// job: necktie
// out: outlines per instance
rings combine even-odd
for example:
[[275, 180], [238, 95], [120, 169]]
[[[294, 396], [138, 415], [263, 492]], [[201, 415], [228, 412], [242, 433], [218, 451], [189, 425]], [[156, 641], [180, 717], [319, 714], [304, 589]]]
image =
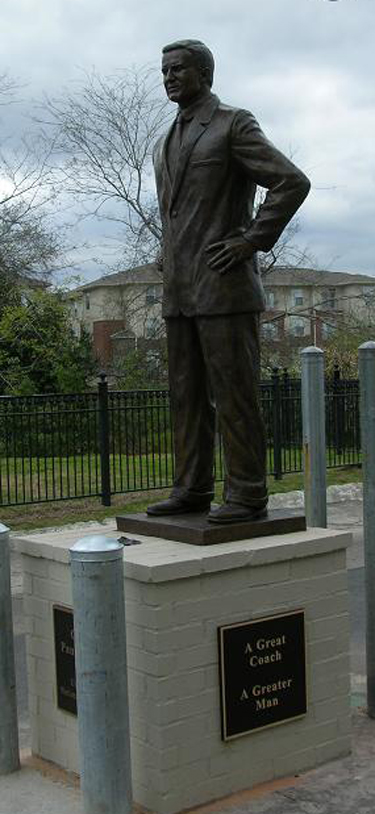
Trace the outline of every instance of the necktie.
[[179, 158], [180, 151], [182, 143], [183, 131], [183, 120], [182, 116], [178, 115], [174, 129], [169, 143], [168, 152], [168, 162], [170, 173], [173, 179], [175, 174]]
[[177, 118], [176, 125], [177, 136], [177, 140], [179, 148], [181, 148], [183, 141], [184, 120], [182, 115], [180, 113]]

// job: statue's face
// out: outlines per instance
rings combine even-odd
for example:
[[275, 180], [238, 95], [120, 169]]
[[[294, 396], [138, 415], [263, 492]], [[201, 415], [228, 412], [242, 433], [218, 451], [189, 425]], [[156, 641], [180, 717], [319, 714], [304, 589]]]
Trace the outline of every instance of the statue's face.
[[186, 49], [177, 49], [163, 54], [162, 65], [163, 80], [167, 95], [170, 100], [177, 103], [182, 107], [188, 106], [200, 93], [204, 85], [204, 78], [193, 57]]

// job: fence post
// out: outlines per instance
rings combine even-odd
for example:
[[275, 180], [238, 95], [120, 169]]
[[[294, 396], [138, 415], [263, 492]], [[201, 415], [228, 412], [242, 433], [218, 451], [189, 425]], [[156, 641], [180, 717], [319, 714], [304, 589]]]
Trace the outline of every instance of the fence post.
[[110, 460], [109, 439], [109, 421], [108, 398], [108, 385], [105, 372], [101, 372], [98, 387], [99, 415], [99, 442], [101, 466], [101, 500], [103, 506], [111, 506]]
[[101, 535], [82, 538], [70, 549], [73, 599], [76, 669], [78, 724], [81, 768], [81, 784], [85, 814], [130, 814], [132, 807], [129, 720], [127, 678], [123, 559], [123, 546], [116, 540]]
[[367, 701], [368, 713], [371, 718], [375, 718], [375, 599], [374, 595], [375, 575], [375, 341], [362, 344], [359, 348], [360, 413], [361, 417], [361, 434], [363, 481], [363, 514], [364, 536], [365, 578], [366, 602], [366, 639], [367, 661]]
[[290, 399], [291, 394], [290, 379], [288, 368], [284, 367], [282, 381], [282, 391], [283, 399], [281, 403], [282, 423], [282, 432], [283, 446], [289, 450], [291, 446], [291, 440], [292, 436], [291, 429], [291, 397]]
[[12, 611], [9, 542], [9, 529], [0, 523], [0, 663], [0, 776], [20, 769], [19, 756], [18, 729], [14, 653]]
[[281, 443], [281, 438], [282, 434], [281, 429], [281, 396], [279, 370], [276, 366], [272, 371], [273, 395], [273, 439], [274, 461], [274, 476], [276, 480], [282, 480], [282, 466]]
[[333, 442], [338, 455], [342, 455], [343, 441], [343, 434], [344, 420], [342, 399], [339, 397], [340, 389], [341, 375], [339, 366], [335, 363], [333, 378], [333, 397], [334, 401], [333, 405], [334, 425]]
[[305, 504], [307, 526], [327, 528], [326, 479], [326, 458], [324, 373], [324, 356], [323, 351], [314, 346], [301, 350], [302, 372], [301, 379], [302, 399], [303, 445]]

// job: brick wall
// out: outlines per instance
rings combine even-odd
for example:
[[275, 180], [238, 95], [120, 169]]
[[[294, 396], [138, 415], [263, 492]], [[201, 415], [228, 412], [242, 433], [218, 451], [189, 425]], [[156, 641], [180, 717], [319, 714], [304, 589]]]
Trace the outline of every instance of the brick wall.
[[111, 363], [112, 359], [112, 348], [111, 335], [117, 332], [125, 329], [125, 322], [122, 320], [102, 320], [93, 322], [93, 340], [94, 352], [100, 363], [105, 366]]
[[29, 708], [32, 726], [32, 752], [73, 771], [79, 772], [79, 755], [77, 737], [77, 717], [58, 709], [57, 702], [53, 621], [53, 608], [55, 604], [72, 607], [70, 576], [70, 570], [65, 563], [51, 561], [43, 558], [23, 557], [24, 565], [24, 610], [26, 622], [26, 639], [29, 699]]
[[[153, 585], [126, 584], [130, 706], [134, 784], [138, 794], [137, 800], [147, 807], [165, 814], [182, 810], [280, 776], [296, 773], [349, 751], [349, 626], [345, 555], [336, 553], [295, 562], [231, 571], [215, 575]], [[221, 739], [220, 729], [217, 639], [217, 626], [299, 608], [305, 607], [308, 674], [308, 714], [304, 718], [225, 743]]]

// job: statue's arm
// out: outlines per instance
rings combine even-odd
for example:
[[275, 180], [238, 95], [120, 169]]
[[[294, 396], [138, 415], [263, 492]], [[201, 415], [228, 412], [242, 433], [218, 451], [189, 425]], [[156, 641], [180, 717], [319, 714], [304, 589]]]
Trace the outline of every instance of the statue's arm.
[[244, 236], [251, 244], [255, 250], [270, 251], [285, 228], [308, 194], [310, 187], [310, 182], [304, 173], [285, 156], [267, 139], [255, 118], [248, 111], [239, 111], [234, 119], [231, 132], [231, 155], [256, 184], [268, 190], [264, 202], [260, 207], [248, 231]]
[[207, 249], [207, 264], [222, 275], [258, 251], [270, 251], [293, 216], [309, 192], [310, 184], [308, 178], [267, 139], [253, 115], [246, 111], [239, 110], [234, 118], [231, 130], [231, 138], [230, 142], [231, 156], [248, 176], [252, 182], [268, 190], [264, 202], [260, 207], [248, 230], [243, 232], [240, 236], [226, 239], [210, 245]]

